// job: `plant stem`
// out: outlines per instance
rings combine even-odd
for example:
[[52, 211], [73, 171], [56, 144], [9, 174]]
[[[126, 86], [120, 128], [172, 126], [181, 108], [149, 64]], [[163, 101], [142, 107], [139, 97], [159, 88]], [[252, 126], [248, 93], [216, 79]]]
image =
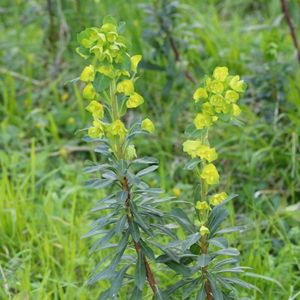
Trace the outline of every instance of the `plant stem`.
[[288, 24], [290, 30], [290, 34], [295, 48], [296, 49], [298, 62], [300, 63], [300, 48], [297, 37], [296, 31], [289, 12], [288, 6], [286, 2], [286, 0], [281, 0], [281, 5], [282, 11], [285, 17]]
[[[204, 286], [206, 294], [208, 300], [213, 300], [213, 298], [211, 286], [209, 281], [207, 277], [208, 269], [207, 265], [206, 267], [201, 268], [201, 272], [203, 277], [205, 281]], [[200, 254], [202, 254], [206, 255], [208, 252], [209, 244], [208, 239], [208, 235], [202, 235], [200, 239]], [[207, 202], [207, 200], [208, 186], [205, 180], [200, 177], [201, 185], [201, 201], [203, 201]], [[204, 144], [209, 144], [208, 141], [208, 131], [207, 129], [206, 135], [203, 137], [202, 142]], [[205, 225], [207, 224], [208, 213], [205, 213], [203, 223], [202, 223], [200, 219], [200, 222]]]
[[[123, 191], [127, 191], [127, 197], [125, 201], [125, 209], [127, 216], [127, 220], [129, 224], [133, 222], [133, 215], [130, 207], [131, 195], [130, 188], [127, 177], [125, 175], [120, 181]], [[115, 121], [119, 119], [119, 114], [117, 101], [116, 96], [116, 83], [114, 79], [110, 86], [110, 93], [112, 109], [112, 120]], [[155, 296], [157, 292], [156, 283], [153, 273], [145, 255], [142, 253], [146, 274], [147, 280]], [[122, 146], [118, 137], [115, 141], [116, 143], [116, 155], [119, 160], [124, 159], [123, 155]], [[137, 242], [133, 239], [134, 246], [137, 254], [139, 254], [142, 250], [139, 242]]]
[[[130, 208], [131, 195], [127, 177], [123, 177], [123, 179], [121, 183], [122, 185], [122, 189], [128, 193], [127, 198], [125, 202], [125, 208], [126, 210], [128, 223], [132, 223], [133, 221], [133, 215]], [[148, 262], [146, 257], [142, 252], [142, 255], [146, 272], [146, 274], [147, 280], [151, 288], [154, 295], [156, 295], [157, 291], [156, 287], [156, 283], [154, 275]], [[134, 246], [137, 254], [139, 254], [141, 250], [141, 248], [140, 243], [133, 240]]]
[[116, 83], [114, 79], [110, 85], [110, 94], [111, 98], [112, 112], [112, 117], [114, 121], [119, 119], [118, 104], [117, 105], [116, 92]]

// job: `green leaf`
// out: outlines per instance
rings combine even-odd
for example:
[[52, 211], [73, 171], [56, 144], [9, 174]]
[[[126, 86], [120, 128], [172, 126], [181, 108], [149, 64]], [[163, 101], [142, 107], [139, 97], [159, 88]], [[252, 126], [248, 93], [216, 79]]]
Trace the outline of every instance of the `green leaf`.
[[189, 299], [190, 296], [197, 287], [198, 290], [198, 286], [199, 284], [201, 279], [197, 278], [198, 279], [195, 279], [187, 286], [185, 288], [182, 295], [183, 299]]
[[104, 17], [102, 23], [103, 21], [103, 24], [109, 23], [110, 24], [116, 25], [117, 27], [117, 22], [115, 18], [113, 16], [109, 15], [108, 15]]
[[115, 229], [116, 234], [119, 234], [124, 230], [127, 218], [127, 215], [123, 215], [118, 221], [116, 224]]
[[123, 236], [118, 245], [118, 248], [116, 250], [117, 252], [121, 252], [127, 247], [128, 243], [129, 234], [130, 234], [129, 230], [127, 228], [126, 232], [123, 233]]
[[211, 261], [211, 256], [207, 254], [201, 254], [197, 260], [197, 266], [204, 267], [208, 265]]
[[190, 278], [186, 279], [182, 279], [178, 281], [174, 284], [168, 287], [166, 291], [166, 292], [168, 295], [172, 295], [176, 290], [184, 286], [192, 281], [192, 279], [188, 279]]
[[193, 234], [192, 234], [186, 237], [186, 241], [185, 239], [182, 243], [182, 251], [184, 251], [188, 249], [194, 244], [199, 241], [200, 237], [200, 233], [195, 233]]
[[216, 282], [216, 280], [210, 278], [209, 281], [211, 288], [213, 296], [213, 299], [216, 300], [222, 300], [224, 299], [223, 294], [221, 290], [218, 286]]
[[240, 254], [238, 250], [234, 248], [224, 248], [226, 249], [222, 249], [217, 251], [212, 254], [213, 256], [222, 255], [234, 256], [238, 256]]
[[111, 80], [110, 78], [98, 72], [96, 72], [95, 78], [93, 82], [93, 86], [96, 91], [96, 92], [100, 93], [104, 91], [104, 90], [108, 88]]
[[235, 226], [233, 227], [225, 228], [220, 230], [215, 233], [218, 234], [222, 234], [236, 232], [242, 232], [246, 230], [248, 228], [245, 226]]
[[261, 290], [255, 286], [240, 279], [236, 278], [223, 278], [225, 277], [221, 278], [226, 282], [230, 284], [237, 285], [244, 288], [252, 290], [255, 290], [261, 293]]
[[110, 290], [110, 288], [101, 293], [98, 299], [99, 300], [105, 300], [109, 299], [110, 295], [111, 288]]
[[135, 279], [135, 284], [138, 288], [138, 289], [142, 291], [145, 283], [146, 277], [146, 272], [144, 258], [142, 251], [139, 251], [135, 270], [135, 274], [134, 281]]
[[138, 242], [140, 238], [140, 234], [138, 225], [134, 221], [130, 221], [129, 224], [130, 233], [135, 242]]
[[153, 260], [155, 257], [153, 250], [141, 239], [140, 238], [139, 243], [141, 247], [142, 252], [150, 259]]
[[118, 33], [121, 34], [125, 32], [126, 24], [127, 23], [123, 21], [119, 23], [118, 26]]
[[142, 291], [141, 291], [136, 287], [135, 286], [131, 295], [130, 300], [141, 300], [142, 298]]
[[204, 285], [204, 283], [202, 283], [200, 288], [197, 293], [196, 298], [195, 300], [205, 300], [207, 299], [206, 296]]
[[210, 244], [223, 249], [224, 248], [228, 248], [228, 242], [225, 238], [221, 237], [216, 237], [218, 238], [213, 238], [208, 240], [209, 244]]
[[167, 300], [169, 299], [165, 293], [159, 289], [160, 288], [156, 286], [156, 293], [157, 291], [155, 298], [155, 300]]
[[115, 233], [113, 229], [109, 231], [108, 232], [103, 238], [102, 238], [94, 243], [89, 252], [90, 253], [94, 252], [96, 250], [102, 245], [106, 244], [115, 234]]
[[238, 263], [238, 259], [234, 258], [228, 258], [221, 260], [216, 263], [214, 267], [216, 269], [218, 269], [225, 265], [230, 264], [234, 264]]
[[103, 170], [106, 170], [110, 168], [110, 165], [108, 164], [98, 164], [94, 166], [91, 166], [84, 168], [84, 172], [87, 173], [91, 173]]
[[132, 164], [157, 164], [158, 162], [159, 161], [155, 158], [151, 157], [142, 157], [144, 158], [139, 158], [132, 161]]
[[122, 283], [125, 275], [130, 266], [125, 266], [120, 270], [116, 272], [116, 276], [111, 280], [111, 285], [110, 296], [111, 298], [115, 297], [115, 296], [122, 286]]
[[192, 170], [200, 163], [200, 159], [198, 158], [194, 158], [192, 159], [185, 164], [184, 169], [187, 170]]
[[174, 270], [177, 274], [180, 274], [186, 277], [189, 277], [191, 274], [191, 270], [186, 266], [181, 264], [174, 261], [165, 262], [167, 263], [165, 264], [170, 268]]
[[113, 180], [103, 179], [90, 179], [92, 180], [88, 180], [85, 185], [86, 188], [98, 189], [102, 189], [109, 186], [113, 184], [114, 182]]
[[209, 216], [208, 223], [208, 227], [210, 230], [210, 235], [213, 236], [217, 230], [221, 225], [223, 221], [227, 218], [228, 214], [228, 212], [226, 209], [219, 207], [215, 207], [211, 212]]
[[169, 215], [177, 220], [177, 222], [181, 224], [184, 229], [188, 232], [194, 233], [194, 225], [192, 224], [187, 216], [184, 211], [178, 208], [171, 210], [170, 214]]
[[284, 289], [284, 288], [281, 283], [273, 278], [269, 277], [264, 275], [258, 274], [247, 272], [248, 273], [244, 273], [244, 277], [245, 276], [253, 278], [260, 279], [274, 283], [282, 289]]
[[141, 177], [154, 171], [158, 168], [158, 165], [153, 165], [151, 166], [150, 166], [140, 171], [136, 174], [137, 177]]

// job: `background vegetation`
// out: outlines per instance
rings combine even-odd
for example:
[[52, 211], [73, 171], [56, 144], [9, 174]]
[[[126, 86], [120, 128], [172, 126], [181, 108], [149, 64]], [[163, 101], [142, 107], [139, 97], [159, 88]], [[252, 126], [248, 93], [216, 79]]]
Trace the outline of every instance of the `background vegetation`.
[[[141, 113], [155, 120], [157, 131], [153, 140], [140, 140], [137, 151], [140, 155], [153, 154], [160, 160], [159, 177], [151, 177], [151, 184], [159, 186], [180, 199], [187, 212], [193, 209], [191, 195], [193, 179], [183, 168], [187, 158], [182, 151], [183, 133], [187, 122], [191, 122], [193, 115], [191, 109], [192, 93], [202, 76], [218, 65], [226, 65], [234, 73], [241, 74], [248, 85], [248, 91], [242, 102], [243, 113], [237, 126], [221, 127], [212, 138], [222, 159], [223, 186], [240, 195], [230, 208], [232, 224], [249, 225], [245, 233], [230, 237], [232, 242], [242, 253], [241, 264], [253, 267], [258, 276], [249, 280], [261, 289], [263, 294], [241, 290], [241, 297], [249, 299], [298, 299], [300, 295], [300, 174], [299, 155], [300, 109], [300, 68], [286, 21], [283, 17], [279, 0], [259, 1], [242, 0], [178, 1], [155, 0], [147, 1], [98, 0], [80, 1], [2, 0], [0, 6], [0, 125], [0, 299], [95, 299], [104, 286], [96, 285], [88, 289], [84, 284], [98, 257], [88, 255], [90, 241], [79, 238], [86, 233], [93, 218], [89, 210], [103, 194], [82, 188], [86, 178], [82, 171], [86, 160], [94, 160], [95, 156], [81, 139], [82, 135], [74, 133], [88, 124], [88, 116], [84, 109], [86, 105], [79, 92], [80, 85], [69, 80], [79, 76], [83, 63], [76, 53], [76, 34], [86, 27], [100, 25], [103, 16], [110, 14], [127, 23], [126, 35], [132, 40], [132, 54], [143, 53], [142, 80], [138, 81], [138, 89], [143, 92], [146, 102]], [[294, 24], [300, 24], [300, 1], [288, 1]], [[156, 270], [163, 287], [174, 279], [157, 266]], [[177, 206], [171, 201], [167, 210]], [[125, 287], [121, 299], [127, 299]]]

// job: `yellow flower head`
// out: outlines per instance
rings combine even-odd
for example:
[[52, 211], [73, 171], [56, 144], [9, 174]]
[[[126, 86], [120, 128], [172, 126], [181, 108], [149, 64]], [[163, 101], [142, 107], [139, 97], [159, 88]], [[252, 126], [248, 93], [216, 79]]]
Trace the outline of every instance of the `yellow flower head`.
[[201, 129], [205, 127], [209, 127], [213, 124], [213, 120], [211, 116], [202, 113], [198, 113], [195, 119], [194, 120], [194, 124], [197, 129]]
[[129, 145], [126, 149], [125, 156], [127, 160], [131, 160], [137, 157], [136, 150], [134, 145]]
[[107, 40], [111, 43], [115, 42], [118, 36], [117, 32], [113, 31], [111, 31], [107, 33], [106, 36]]
[[109, 134], [113, 135], [114, 136], [118, 135], [120, 138], [124, 138], [126, 134], [127, 130], [125, 126], [121, 120], [116, 120], [110, 125], [109, 130]]
[[181, 193], [181, 189], [177, 187], [174, 187], [172, 191], [173, 193], [177, 198], [180, 197]]
[[137, 72], [137, 67], [142, 58], [142, 55], [135, 55], [131, 57], [131, 69], [133, 72]]
[[80, 76], [80, 80], [86, 82], [90, 82], [94, 80], [95, 74], [94, 68], [93, 65], [88, 65], [90, 66], [86, 66], [83, 70]]
[[97, 71], [106, 76], [111, 78], [115, 78], [115, 73], [114, 69], [112, 65], [101, 65], [97, 70]]
[[202, 112], [206, 115], [208, 115], [213, 116], [215, 112], [214, 111], [213, 105], [211, 103], [207, 102], [203, 104], [202, 107]]
[[101, 31], [105, 33], [112, 32], [117, 32], [117, 28], [116, 25], [115, 25], [111, 23], [106, 23], [101, 26]]
[[233, 104], [232, 107], [233, 112], [233, 116], [235, 116], [235, 117], [239, 115], [240, 115], [241, 111], [240, 107], [236, 104]]
[[206, 145], [202, 145], [198, 148], [197, 153], [197, 157], [198, 155], [201, 159], [205, 159], [209, 162], [211, 162], [217, 159], [217, 154], [215, 148], [210, 148], [210, 147]]
[[224, 82], [226, 79], [228, 75], [228, 68], [226, 67], [217, 67], [214, 69], [213, 76], [216, 80]]
[[244, 81], [242, 80], [240, 80], [240, 76], [238, 75], [234, 76], [232, 76], [234, 77], [230, 80], [229, 85], [232, 89], [240, 93], [243, 93], [245, 88]]
[[102, 123], [98, 120], [94, 120], [93, 123], [93, 127], [90, 127], [88, 130], [88, 135], [92, 138], [101, 138], [103, 136], [104, 132]]
[[199, 88], [195, 91], [193, 95], [193, 100], [194, 98], [195, 102], [197, 102], [201, 99], [207, 99], [208, 97], [208, 96], [207, 92], [205, 88], [199, 87], [201, 88]]
[[217, 184], [219, 181], [219, 175], [217, 170], [214, 164], [211, 163], [205, 166], [204, 167], [201, 173], [201, 178], [205, 180], [207, 184], [212, 185]]
[[134, 85], [132, 80], [123, 80], [117, 84], [117, 92], [119, 93], [123, 93], [127, 96], [129, 96], [133, 94], [134, 92]]
[[218, 205], [224, 201], [228, 196], [225, 192], [220, 192], [222, 193], [214, 194], [214, 195], [210, 197], [210, 203], [215, 206]]
[[216, 93], [214, 94], [219, 94], [223, 92], [224, 88], [224, 86], [222, 82], [215, 80], [211, 82], [210, 87], [211, 92]]
[[200, 140], [188, 140], [183, 143], [183, 151], [187, 153], [193, 158], [197, 156], [198, 154], [199, 149], [202, 145]]
[[135, 108], [142, 104], [143, 104], [144, 100], [142, 96], [135, 92], [134, 93], [130, 95], [129, 99], [127, 100], [126, 105], [129, 108]]
[[226, 91], [225, 97], [226, 101], [228, 101], [230, 103], [234, 103], [239, 99], [239, 95], [236, 91], [232, 90], [227, 90], [229, 91]]
[[196, 206], [195, 205], [196, 209], [197, 209], [201, 211], [202, 210], [209, 210], [210, 208], [210, 207], [206, 201], [197, 201]]
[[96, 98], [96, 92], [94, 88], [92, 83], [88, 83], [83, 90], [83, 97], [89, 100], [92, 100]]
[[208, 234], [210, 233], [209, 229], [205, 226], [202, 225], [200, 228], [200, 231], [199, 229], [201, 236], [209, 235]]
[[150, 133], [153, 133], [155, 129], [155, 127], [152, 121], [148, 118], [147, 118], [143, 120], [141, 126], [141, 128]]
[[92, 113], [93, 117], [96, 118], [102, 119], [104, 116], [104, 112], [103, 105], [100, 103], [94, 100], [89, 103], [89, 105], [85, 109], [91, 113]]

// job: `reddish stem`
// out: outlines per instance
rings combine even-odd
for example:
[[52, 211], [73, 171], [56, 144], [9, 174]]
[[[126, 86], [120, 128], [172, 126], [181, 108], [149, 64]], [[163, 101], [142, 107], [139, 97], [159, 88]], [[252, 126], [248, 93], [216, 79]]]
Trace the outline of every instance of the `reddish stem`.
[[286, 2], [286, 0], [281, 0], [281, 3], [282, 11], [285, 17], [288, 24], [293, 43], [296, 49], [298, 61], [299, 61], [300, 64], [300, 49], [295, 28], [293, 24], [292, 19], [289, 12], [288, 6]]
[[[130, 203], [131, 197], [130, 188], [128, 182], [128, 180], [125, 176], [121, 182], [123, 190], [127, 192], [128, 193], [127, 198], [125, 202], [125, 206], [127, 214], [127, 219], [129, 223], [133, 222], [133, 216], [130, 209]], [[142, 257], [143, 257], [147, 280], [152, 290], [154, 295], [156, 295], [157, 291], [155, 278], [150, 266], [145, 255], [142, 252]], [[140, 243], [133, 240], [134, 246], [137, 254], [139, 254], [141, 250], [141, 248]]]

